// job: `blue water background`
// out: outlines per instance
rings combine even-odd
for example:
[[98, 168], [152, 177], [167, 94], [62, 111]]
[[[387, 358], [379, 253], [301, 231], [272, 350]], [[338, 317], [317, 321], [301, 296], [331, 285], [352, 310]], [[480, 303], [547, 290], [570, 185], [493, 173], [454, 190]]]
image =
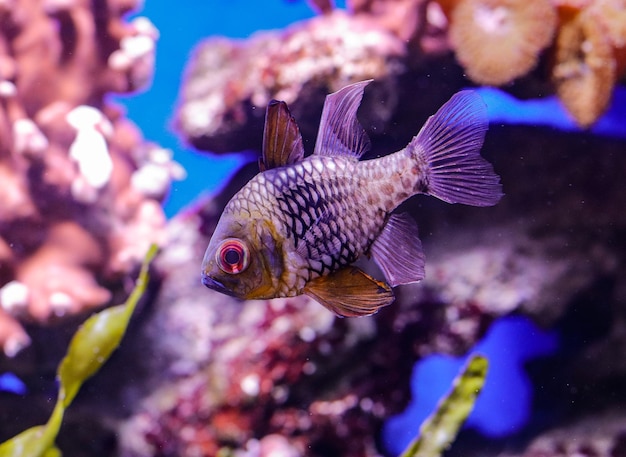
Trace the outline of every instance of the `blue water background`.
[[205, 37], [219, 35], [234, 38], [246, 38], [258, 30], [281, 29], [294, 22], [312, 17], [316, 14], [305, 1], [265, 0], [177, 0], [173, 8], [171, 3], [157, 0], [148, 0], [142, 10], [135, 15], [148, 17], [156, 26], [161, 34], [157, 46], [157, 58], [155, 76], [152, 86], [142, 93], [129, 96], [112, 96], [112, 100], [125, 106], [127, 110], [127, 117], [138, 125], [147, 139], [173, 151], [176, 160], [184, 166], [188, 175], [186, 180], [174, 183], [169, 197], [165, 204], [165, 212], [170, 218], [204, 192], [212, 192], [218, 189], [245, 159], [244, 154], [217, 155], [205, 152], [199, 153], [184, 143], [175, 133], [173, 126], [173, 117], [186, 63], [192, 54], [193, 48]]
[[18, 395], [23, 395], [27, 393], [27, 388], [24, 382], [14, 374], [9, 372], [5, 372], [0, 375], [0, 392], [9, 392]]
[[[160, 31], [157, 53], [157, 65], [154, 81], [150, 89], [140, 94], [111, 98], [127, 107], [127, 116], [139, 126], [146, 138], [172, 150], [176, 160], [184, 166], [188, 174], [187, 180], [174, 183], [171, 194], [164, 205], [169, 218], [204, 193], [215, 192], [244, 160], [244, 154], [220, 155], [198, 153], [181, 142], [172, 128], [172, 119], [185, 65], [195, 45], [202, 39], [213, 34], [245, 39], [257, 30], [280, 29], [295, 21], [312, 17], [314, 13], [304, 0], [246, 0], [178, 1], [174, 4], [153, 0], [147, 2], [140, 14], [148, 17]], [[525, 423], [532, 394], [522, 364], [528, 359], [555, 350], [557, 343], [556, 336], [539, 331], [527, 321], [516, 318], [505, 318], [494, 325], [487, 336], [475, 349], [490, 357], [491, 366], [487, 385], [467, 425], [491, 436], [502, 436], [519, 429]], [[465, 360], [433, 355], [415, 366], [412, 384], [415, 399], [403, 417], [390, 420], [386, 426], [383, 439], [392, 454], [398, 453], [414, 435], [420, 422], [432, 411], [438, 398], [448, 391], [452, 379]], [[497, 124], [504, 123], [538, 124], [570, 131], [578, 130], [555, 97], [521, 102], [496, 89], [482, 87], [479, 91], [487, 103], [490, 121]], [[596, 134], [626, 137], [626, 89], [619, 88], [609, 111], [593, 129]]]

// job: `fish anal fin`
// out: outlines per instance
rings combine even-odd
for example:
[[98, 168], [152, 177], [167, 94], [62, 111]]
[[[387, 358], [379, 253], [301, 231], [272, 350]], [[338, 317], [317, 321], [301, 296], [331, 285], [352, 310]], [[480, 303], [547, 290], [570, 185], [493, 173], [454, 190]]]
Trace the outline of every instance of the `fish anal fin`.
[[357, 112], [363, 96], [364, 89], [373, 80], [366, 80], [349, 85], [327, 96], [324, 104], [315, 147], [314, 154], [330, 156], [345, 156], [359, 159], [370, 147], [370, 141], [365, 131], [357, 119]]
[[424, 271], [425, 259], [421, 242], [418, 236], [418, 227], [414, 219], [406, 213], [392, 214], [386, 223], [381, 233], [371, 246], [370, 251], [375, 261], [384, 273], [387, 280], [391, 286], [416, 282], [424, 278]]
[[267, 105], [263, 142], [262, 156], [259, 160], [259, 166], [261, 171], [291, 164], [301, 161], [304, 157], [304, 149], [300, 132], [296, 122], [289, 110], [286, 103], [282, 101], [273, 100]]
[[376, 280], [358, 268], [350, 266], [341, 269], [331, 274], [314, 279], [307, 283], [303, 292], [314, 299], [339, 316], [344, 317], [353, 317], [370, 315], [376, 313], [379, 309], [392, 303], [395, 297], [390, 287], [386, 283]]

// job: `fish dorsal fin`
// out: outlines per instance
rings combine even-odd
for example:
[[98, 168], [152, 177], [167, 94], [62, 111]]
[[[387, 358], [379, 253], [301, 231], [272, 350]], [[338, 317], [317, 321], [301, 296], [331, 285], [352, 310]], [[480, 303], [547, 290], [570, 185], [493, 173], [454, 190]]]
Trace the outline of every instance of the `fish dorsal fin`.
[[338, 91], [327, 96], [324, 104], [314, 153], [319, 155], [336, 156], [347, 156], [359, 159], [370, 147], [370, 141], [365, 131], [358, 121], [356, 115], [357, 111], [362, 99], [364, 88], [373, 80], [367, 80], [346, 86]]
[[348, 266], [326, 276], [319, 277], [308, 282], [304, 288], [304, 293], [314, 299], [339, 316], [344, 317], [354, 317], [374, 314], [382, 307], [389, 305], [394, 301], [394, 296], [390, 287], [385, 283], [376, 280], [356, 267]]
[[386, 223], [381, 233], [371, 246], [370, 251], [375, 261], [384, 273], [387, 280], [392, 286], [411, 283], [423, 280], [425, 273], [424, 268], [425, 260], [421, 242], [418, 236], [417, 224], [412, 217], [407, 214], [393, 214]]
[[261, 171], [291, 164], [301, 161], [304, 157], [304, 151], [302, 139], [299, 129], [285, 102], [275, 100], [271, 100], [267, 106], [263, 142], [262, 156], [259, 160], [259, 166]]

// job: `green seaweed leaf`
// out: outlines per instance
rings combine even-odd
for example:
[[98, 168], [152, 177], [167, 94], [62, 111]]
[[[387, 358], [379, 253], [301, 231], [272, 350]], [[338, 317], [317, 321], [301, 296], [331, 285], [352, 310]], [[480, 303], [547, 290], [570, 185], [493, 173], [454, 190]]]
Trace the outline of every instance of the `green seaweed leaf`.
[[95, 314], [86, 320], [76, 332], [71, 341], [66, 355], [61, 362], [57, 372], [60, 387], [56, 405], [47, 424], [30, 428], [0, 445], [0, 457], [60, 457], [61, 453], [54, 444], [60, 428], [65, 410], [70, 404], [85, 381], [96, 373], [108, 359], [113, 351], [118, 347], [125, 332], [136, 305], [146, 289], [149, 279], [148, 268], [158, 249], [156, 245], [152, 245], [147, 253], [134, 289], [124, 304], [109, 308]]
[[449, 447], [456, 437], [460, 428], [473, 408], [477, 397], [484, 385], [487, 373], [488, 361], [485, 357], [474, 354], [459, 375], [454, 380], [451, 392], [441, 399], [436, 409], [421, 425], [419, 435], [399, 457], [438, 457]]

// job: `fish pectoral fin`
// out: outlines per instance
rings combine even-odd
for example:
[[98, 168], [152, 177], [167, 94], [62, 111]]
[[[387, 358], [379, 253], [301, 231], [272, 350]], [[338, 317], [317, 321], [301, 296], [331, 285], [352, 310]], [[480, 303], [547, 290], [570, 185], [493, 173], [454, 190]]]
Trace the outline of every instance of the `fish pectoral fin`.
[[421, 242], [418, 236], [418, 227], [414, 219], [406, 213], [393, 214], [386, 223], [381, 233], [371, 246], [370, 251], [375, 261], [384, 273], [387, 280], [392, 286], [417, 282], [423, 279], [425, 274], [424, 268], [425, 260]]
[[349, 85], [327, 96], [324, 105], [315, 146], [314, 154], [332, 156], [343, 156], [359, 158], [370, 148], [370, 141], [365, 131], [357, 119], [357, 111], [361, 102], [365, 87], [373, 80], [366, 80]]
[[289, 110], [286, 103], [282, 101], [273, 100], [267, 105], [262, 150], [262, 156], [259, 160], [260, 171], [262, 171], [295, 163], [304, 159], [304, 151], [302, 139], [299, 129], [295, 120]]
[[346, 267], [326, 276], [319, 277], [307, 283], [304, 289], [304, 293], [313, 298], [340, 317], [353, 317], [370, 315], [376, 313], [379, 309], [392, 303], [395, 298], [390, 286], [383, 282], [376, 280], [356, 267]]

